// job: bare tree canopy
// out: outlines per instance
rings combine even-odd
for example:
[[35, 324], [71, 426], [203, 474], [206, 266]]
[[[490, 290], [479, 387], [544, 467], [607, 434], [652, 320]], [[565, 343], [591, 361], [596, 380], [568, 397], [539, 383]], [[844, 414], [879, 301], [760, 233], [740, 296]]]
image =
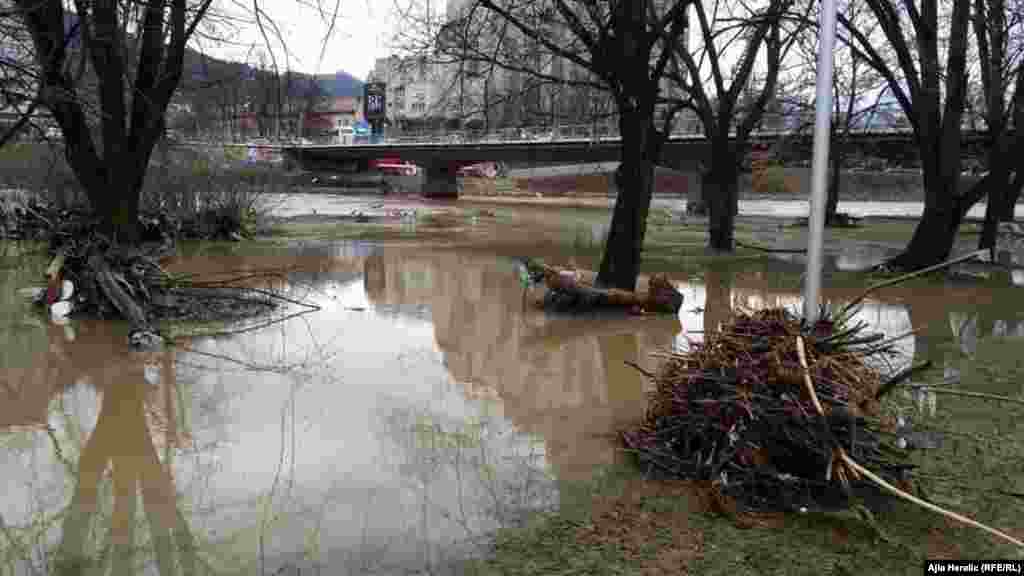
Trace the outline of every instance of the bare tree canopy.
[[[103, 231], [113, 242], [128, 243], [137, 240], [140, 193], [154, 145], [165, 135], [167, 109], [174, 101], [186, 68], [193, 66], [186, 58], [197, 54], [188, 48], [191, 43], [200, 48], [205, 42], [228, 43], [231, 33], [249, 25], [258, 29], [267, 49], [273, 75], [264, 92], [280, 114], [285, 103], [281, 92], [289, 76], [281, 72], [271, 42], [282, 44], [286, 68], [289, 54], [277, 25], [265, 14], [259, 2], [235, 6], [246, 13], [239, 17], [236, 10], [216, 9], [212, 0], [4, 0], [0, 21], [3, 51], [0, 60], [2, 104], [19, 111], [21, 119], [0, 135], [5, 140], [20, 132], [37, 107], [48, 112], [63, 134], [65, 158], [86, 194]], [[322, 45], [327, 46], [341, 3], [329, 5], [312, 4], [329, 28]]]
[[711, 146], [711, 154], [703, 174], [702, 202], [707, 204], [709, 216], [709, 245], [716, 250], [732, 250], [734, 246], [734, 219], [738, 209], [738, 189], [739, 167], [747, 151], [749, 135], [760, 122], [767, 106], [775, 102], [781, 68], [789, 53], [807, 27], [807, 12], [811, 4], [801, 7], [792, 0], [771, 0], [765, 5], [752, 7], [744, 3], [727, 3], [716, 0], [709, 5], [696, 1], [693, 11], [698, 24], [699, 40], [692, 47], [690, 41], [677, 46], [672, 55], [672, 78], [689, 98], [686, 103], [698, 116]]
[[[848, 155], [846, 144], [854, 128], [871, 126], [879, 114], [884, 113], [882, 101], [885, 94], [883, 78], [869, 67], [848, 46], [838, 45], [834, 54], [833, 95], [833, 106], [830, 135], [829, 162], [831, 168], [826, 205], [826, 226], [841, 225], [847, 220], [839, 217], [837, 210], [844, 164]], [[802, 34], [797, 44], [791, 68], [785, 81], [780, 85], [785, 93], [778, 96], [783, 121], [798, 136], [804, 136], [813, 128], [816, 99], [818, 39], [816, 34]], [[862, 0], [850, 0], [842, 3], [836, 8], [862, 31], [870, 35], [877, 26], [867, 18]]]
[[[665, 115], [660, 131], [655, 125], [655, 108], [669, 100], [661, 90], [674, 48], [685, 38], [687, 1], [582, 2], [570, 0], [469, 0], [439, 26], [428, 21], [419, 45], [451, 63], [458, 63], [461, 77], [483, 84], [484, 102], [490, 84], [507, 94], [522, 93], [524, 85], [553, 84], [605, 91], [616, 107], [623, 144], [619, 182], [620, 190], [598, 278], [599, 284], [634, 290], [653, 185], [653, 169], [672, 118], [682, 106], [677, 102]], [[503, 75], [500, 82], [493, 81], [498, 71]]]
[[[1013, 219], [1016, 202], [1024, 185], [1024, 175], [1019, 168], [1020, 158], [1024, 156], [1024, 137], [1018, 128], [1024, 124], [1024, 53], [1024, 16], [1018, 4], [1016, 11], [1003, 0], [975, 0], [971, 20], [977, 54], [977, 72], [979, 80], [972, 87], [977, 88], [980, 83], [980, 115], [988, 134], [988, 174], [969, 191], [960, 205], [961, 216], [965, 216], [972, 205], [984, 197], [988, 198], [983, 231], [978, 248], [990, 248], [994, 246], [998, 222]], [[1011, 127], [1017, 127], [1016, 133], [1010, 134]]]
[[[115, 241], [134, 242], [138, 233], [137, 217], [139, 194], [153, 147], [164, 131], [164, 114], [180, 81], [186, 45], [213, 0], [201, 0], [191, 4], [186, 0], [163, 0], [143, 2], [115, 2], [111, 0], [76, 0], [72, 5], [60, 0], [14, 0], [14, 8], [33, 44], [39, 102], [50, 111], [65, 136], [65, 156], [86, 191], [93, 208], [101, 220], [104, 229]], [[101, 113], [88, 113], [92, 106]]]
[[[449, 67], [448, 86], [459, 95], [460, 105], [468, 98], [484, 108], [518, 98], [528, 101], [531, 93], [545, 86], [557, 93], [587, 92], [605, 95], [612, 105], [622, 138], [621, 166], [616, 175], [619, 191], [598, 279], [603, 284], [633, 290], [638, 269], [653, 184], [653, 168], [660, 161], [664, 141], [681, 111], [690, 110], [701, 123], [712, 144], [712, 160], [705, 170], [705, 196], [712, 202], [711, 247], [731, 250], [739, 163], [748, 138], [774, 94], [781, 61], [795, 41], [796, 32], [805, 27], [805, 19], [789, 17], [794, 0], [772, 0], [757, 7], [741, 3], [655, 0], [594, 2], [579, 0], [469, 0], [453, 4], [446, 15], [413, 19], [398, 41], [408, 49]], [[698, 23], [697, 34], [691, 33], [693, 18]], [[752, 81], [756, 74], [764, 81], [759, 85]]]
[[895, 97], [908, 120], [921, 155], [925, 198], [924, 215], [904, 252], [893, 260], [894, 265], [904, 268], [921, 268], [941, 262], [950, 254], [955, 233], [961, 219], [959, 183], [960, 179], [962, 122], [967, 94], [968, 71], [967, 60], [970, 0], [952, 0], [950, 13], [941, 13], [939, 0], [865, 0], [878, 26], [878, 36], [869, 36], [845, 15], [837, 16], [841, 29], [840, 38], [863, 60], [884, 78], [889, 92]]

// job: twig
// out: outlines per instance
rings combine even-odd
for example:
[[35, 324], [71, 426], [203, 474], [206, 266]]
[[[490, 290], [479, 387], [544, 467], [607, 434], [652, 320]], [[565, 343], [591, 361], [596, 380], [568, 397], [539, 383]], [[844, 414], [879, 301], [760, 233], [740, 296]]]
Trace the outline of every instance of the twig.
[[898, 373], [881, 385], [874, 399], [879, 400], [892, 390], [898, 384], [910, 378], [913, 374], [932, 367], [932, 362], [929, 360], [915, 366], [911, 366]]
[[632, 367], [646, 377], [652, 379], [656, 378], [655, 374], [641, 367], [634, 362], [627, 360], [623, 362], [628, 366]]
[[871, 293], [879, 289], [900, 283], [907, 280], [938, 270], [946, 268], [955, 264], [975, 258], [989, 253], [989, 249], [983, 249], [972, 252], [947, 261], [902, 275], [898, 277], [881, 282], [870, 287], [852, 301], [845, 306], [840, 313], [841, 316], [865, 299]]
[[[806, 358], [805, 344], [802, 336], [797, 336], [796, 344], [798, 355], [802, 369], [803, 381], [814, 406], [819, 416], [824, 418], [825, 414], [822, 406], [815, 391], [810, 375]], [[837, 445], [834, 450], [841, 460], [845, 457], [845, 452], [843, 448]], [[826, 473], [826, 479], [830, 479], [833, 466], [834, 458], [829, 461], [828, 469]], [[848, 483], [842, 470], [837, 470], [837, 474], [845, 487]], [[855, 479], [859, 479], [856, 469], [851, 469], [852, 475]]]
[[807, 248], [802, 248], [789, 249], [785, 248], [772, 248], [744, 242], [739, 240], [735, 240], [734, 243], [738, 246], [769, 253], [778, 253], [801, 254], [807, 253]]
[[993, 394], [950, 389], [948, 388], [924, 385], [926, 386], [915, 386], [914, 390], [923, 390], [959, 396], [993, 400], [1020, 404], [1024, 404], [1024, 400]]
[[186, 336], [191, 337], [217, 338], [238, 335], [262, 329], [297, 318], [316, 311], [317, 310], [308, 309], [288, 314], [279, 318], [274, 318], [256, 323], [256, 324], [236, 329], [206, 332], [199, 330]]
[[[853, 472], [864, 476], [879, 486], [895, 495], [939, 514], [976, 528], [978, 528], [1018, 546], [1024, 549], [1024, 542], [996, 529], [954, 512], [949, 511], [914, 496], [890, 484], [853, 460], [839, 447], [837, 451], [844, 464], [850, 468]], [[815, 407], [822, 414], [820, 405], [811, 382], [805, 356], [803, 340], [801, 336], [797, 336], [797, 349], [803, 371], [805, 384]]]

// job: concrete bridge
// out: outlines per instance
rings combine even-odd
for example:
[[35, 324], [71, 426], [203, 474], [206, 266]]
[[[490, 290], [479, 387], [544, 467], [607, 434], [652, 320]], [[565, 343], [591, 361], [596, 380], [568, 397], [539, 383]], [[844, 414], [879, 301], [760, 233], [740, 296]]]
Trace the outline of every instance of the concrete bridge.
[[[424, 135], [419, 138], [368, 144], [324, 145], [255, 144], [249, 148], [271, 148], [282, 151], [287, 159], [308, 170], [336, 171], [345, 168], [352, 170], [367, 170], [371, 159], [394, 158], [417, 164], [424, 169], [425, 175], [421, 192], [426, 197], [458, 197], [457, 176], [459, 168], [476, 163], [495, 161], [540, 165], [593, 163], [619, 161], [621, 156], [621, 138], [616, 135], [601, 135], [587, 132], [585, 127], [563, 136], [528, 140], [505, 132], [488, 135], [467, 137], [459, 133]], [[710, 152], [709, 142], [704, 136], [691, 130], [672, 133], [664, 145], [660, 166], [696, 174]], [[904, 129], [853, 131], [847, 141], [861, 150], [877, 156], [905, 158], [917, 155], [912, 132]], [[812, 135], [804, 132], [780, 131], [759, 131], [749, 137], [752, 147], [769, 146], [785, 138], [787, 145], [810, 150]], [[969, 151], [986, 145], [986, 132], [968, 129], [963, 136]]]

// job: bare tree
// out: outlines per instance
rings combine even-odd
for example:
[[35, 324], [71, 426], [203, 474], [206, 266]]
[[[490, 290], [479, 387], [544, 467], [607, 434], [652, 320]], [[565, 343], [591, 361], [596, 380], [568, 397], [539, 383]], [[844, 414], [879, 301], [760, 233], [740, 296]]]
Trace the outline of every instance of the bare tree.
[[[832, 92], [833, 96], [833, 111], [831, 124], [829, 158], [830, 169], [826, 205], [826, 226], [841, 225], [837, 209], [841, 190], [842, 172], [848, 153], [847, 147], [852, 131], [865, 125], [875, 114], [880, 107], [880, 101], [884, 95], [882, 78], [847, 47], [837, 46], [835, 57]], [[796, 138], [806, 138], [813, 125], [815, 103], [817, 44], [817, 35], [804, 35], [798, 44], [795, 62], [797, 73], [791, 81], [793, 85], [793, 96], [782, 99]], [[863, 6], [858, 0], [851, 0], [838, 8], [852, 22], [856, 22], [859, 29], [870, 35], [871, 23], [862, 18]]]
[[[685, 103], [697, 114], [710, 145], [710, 154], [702, 176], [702, 201], [707, 204], [709, 216], [709, 244], [713, 249], [731, 251], [734, 247], [734, 225], [738, 204], [738, 182], [741, 163], [746, 153], [749, 135], [760, 122], [766, 106], [775, 96], [781, 66], [786, 55], [800, 37], [799, 32], [806, 27], [807, 18], [791, 18], [790, 10], [794, 5], [793, 0], [770, 0], [766, 6], [755, 8], [741, 2], [730, 4], [716, 0], [709, 6], [700, 1], [693, 3], [700, 41], [693, 48], [686, 42], [676, 44], [672, 54], [672, 76], [690, 98]], [[763, 57], [763, 82], [754, 82], [758, 59]], [[790, 22], [793, 27], [784, 38], [783, 31]], [[735, 62], [730, 73], [725, 71], [731, 60]]]
[[863, 31], [845, 15], [839, 14], [842, 40], [864, 61], [881, 75], [909, 121], [921, 155], [925, 201], [924, 213], [904, 251], [890, 262], [899, 268], [916, 269], [938, 263], [948, 258], [961, 218], [963, 197], [959, 192], [961, 157], [962, 118], [966, 99], [968, 75], [967, 59], [970, 0], [952, 0], [950, 14], [940, 14], [939, 0], [865, 0], [877, 23], [884, 41]]
[[[1024, 71], [1021, 52], [1024, 48], [1024, 14], [1010, 10], [1005, 0], [975, 0], [971, 20], [978, 57], [978, 75], [980, 79], [982, 102], [980, 113], [986, 129], [988, 150], [987, 158], [988, 172], [967, 194], [960, 206], [960, 216], [963, 217], [974, 203], [987, 196], [985, 221], [978, 248], [991, 248], [995, 244], [998, 222], [1013, 220], [1016, 202], [1024, 185], [1024, 176], [1019, 168], [1021, 159], [1024, 155], [1024, 138], [1019, 129], [1024, 123]], [[1016, 132], [1011, 134], [1011, 127], [1016, 127]]]
[[[42, 112], [42, 99], [38, 69], [34, 64], [38, 59], [32, 40], [21, 21], [17, 16], [18, 12], [10, 1], [0, 2], [0, 113], [4, 114], [6, 122], [0, 131], [0, 147], [32, 128], [45, 138], [46, 132], [44, 124], [37, 121]], [[66, 48], [78, 37], [78, 25], [71, 25], [64, 30], [62, 45]]]
[[[686, 10], [691, 0], [656, 2], [652, 0], [596, 2], [568, 0], [470, 0], [459, 15], [444, 26], [429, 25], [421, 45], [470, 71], [476, 66], [486, 67], [492, 81], [483, 83], [484, 100], [487, 104], [490, 86], [505, 90], [494, 78], [500, 70], [503, 81], [516, 75], [543, 84], [591, 88], [608, 93], [615, 103], [622, 140], [619, 192], [598, 276], [601, 285], [634, 290], [653, 186], [654, 166], [675, 115], [682, 106], [677, 100], [657, 127], [655, 109], [667, 100], [661, 89], [671, 57], [686, 32]], [[558, 66], [574, 66], [588, 73], [576, 80], [558, 72]], [[530, 57], [536, 54], [546, 55], [547, 65]], [[520, 90], [524, 83], [508, 82]], [[434, 31], [443, 31], [440, 43]]]
[[[73, 11], [67, 11], [63, 0], [14, 0], [15, 8], [33, 42], [42, 104], [50, 111], [65, 136], [65, 157], [85, 190], [104, 232], [117, 242], [134, 242], [138, 237], [138, 211], [141, 187], [154, 145], [163, 134], [165, 112], [181, 77], [186, 43], [209, 8], [211, 0], [202, 0], [190, 5], [187, 0], [151, 0], [145, 3], [75, 0]], [[95, 98], [101, 109], [95, 135], [81, 96], [90, 87], [76, 82], [72, 72], [73, 55], [66, 44], [66, 33], [69, 20], [77, 26], [81, 39], [81, 66], [87, 65], [95, 78]]]

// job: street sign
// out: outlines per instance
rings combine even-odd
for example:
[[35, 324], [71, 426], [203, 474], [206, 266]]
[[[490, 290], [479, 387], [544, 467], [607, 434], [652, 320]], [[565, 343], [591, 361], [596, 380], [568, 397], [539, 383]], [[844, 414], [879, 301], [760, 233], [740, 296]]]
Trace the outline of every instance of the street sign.
[[378, 82], [371, 82], [364, 85], [364, 117], [369, 121], [379, 120], [384, 118], [386, 114], [386, 84]]

